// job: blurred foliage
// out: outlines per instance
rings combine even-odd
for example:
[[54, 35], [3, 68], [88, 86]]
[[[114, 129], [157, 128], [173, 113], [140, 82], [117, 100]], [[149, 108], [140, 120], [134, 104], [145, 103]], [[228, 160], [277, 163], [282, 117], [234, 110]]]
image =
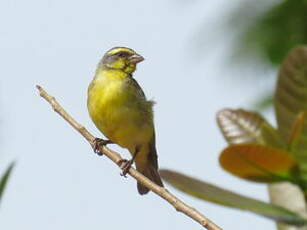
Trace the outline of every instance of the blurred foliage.
[[[237, 28], [239, 23], [243, 24], [240, 38], [236, 47], [240, 50], [240, 54], [244, 56], [244, 58], [254, 59], [255, 56], [260, 55], [263, 61], [278, 67], [290, 49], [298, 45], [305, 44], [307, 43], [307, 0], [282, 0], [284, 1], [279, 1], [271, 7], [258, 14], [247, 26], [245, 20], [241, 19], [242, 11], [250, 12], [250, 8], [238, 7], [239, 12], [234, 12], [233, 15], [234, 19], [232, 21], [236, 23], [231, 26]], [[253, 4], [260, 4], [262, 3], [256, 2]]]
[[233, 192], [191, 177], [185, 175], [174, 171], [168, 170], [160, 170], [160, 173], [164, 180], [169, 183], [173, 186], [181, 191], [186, 193], [194, 197], [228, 207], [235, 208], [248, 211], [253, 212], [258, 214], [272, 219], [276, 221], [285, 223], [293, 225], [301, 225], [306, 224], [306, 220], [293, 212], [279, 206], [270, 204], [251, 198]]
[[253, 107], [260, 111], [266, 110], [266, 109], [270, 108], [273, 104], [273, 95], [269, 94], [265, 94], [264, 96], [261, 96], [256, 100], [257, 101], [253, 103]]
[[[251, 181], [266, 183], [270, 183], [286, 181], [298, 185], [307, 196], [307, 123], [306, 119], [307, 111], [307, 46], [300, 46], [292, 50], [283, 63], [280, 70], [274, 98], [275, 112], [277, 120], [277, 129], [268, 123], [260, 114], [240, 109], [225, 109], [220, 111], [217, 115], [217, 121], [222, 133], [229, 145], [220, 153], [220, 163], [223, 168], [235, 176]], [[307, 225], [307, 220], [302, 218], [298, 214], [293, 216], [289, 210], [285, 212], [281, 211], [281, 207], [255, 200], [251, 201], [250, 198], [241, 198], [245, 201], [240, 204], [238, 195], [198, 180], [173, 171], [162, 170], [161, 175], [168, 183], [192, 196], [223, 205], [250, 211], [266, 216], [279, 222], [297, 225], [302, 224], [302, 220]], [[256, 206], [261, 207], [260, 210], [254, 208], [253, 202], [259, 202]], [[265, 214], [266, 211], [271, 214]], [[204, 188], [207, 186], [211, 188]]]
[[11, 174], [14, 167], [15, 163], [11, 163], [8, 167], [3, 174], [0, 179], [0, 202], [3, 196], [4, 191], [6, 187], [6, 186]]
[[[239, 3], [237, 8], [231, 12], [224, 29], [232, 33], [238, 33], [235, 42], [231, 59], [236, 64], [241, 63], [251, 67], [255, 65], [258, 61], [263, 65], [257, 64], [263, 68], [275, 68], [279, 66], [289, 51], [296, 46], [307, 44], [307, 0], [274, 0], [262, 1], [244, 0]], [[273, 95], [268, 94], [255, 99], [254, 107], [258, 110], [263, 110], [269, 108], [273, 105]]]

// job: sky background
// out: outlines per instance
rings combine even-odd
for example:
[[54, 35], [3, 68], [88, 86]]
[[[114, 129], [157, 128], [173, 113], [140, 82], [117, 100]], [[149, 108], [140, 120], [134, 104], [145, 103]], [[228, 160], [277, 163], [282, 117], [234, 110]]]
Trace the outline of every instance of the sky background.
[[[235, 191], [264, 200], [268, 199], [265, 186], [240, 180], [223, 171], [218, 164], [218, 154], [226, 145], [215, 122], [215, 113], [222, 108], [249, 108], [255, 96], [261, 94], [268, 84], [264, 79], [258, 82], [252, 81], [248, 73], [237, 68], [224, 66], [233, 38], [228, 32], [223, 34], [219, 28], [226, 15], [239, 1], [218, 0], [214, 1], [192, 0], [157, 0], [153, 1], [127, 0], [114, 1], [98, 0], [87, 1], [33, 0], [23, 1], [1, 0], [0, 8], [0, 170], [4, 169], [11, 160], [17, 160], [17, 165], [9, 183], [0, 210], [0, 229], [58, 230], [145, 229], [149, 230], [164, 229], [203, 229], [200, 225], [176, 211], [162, 199], [151, 193], [146, 196], [138, 196], [134, 179], [119, 177], [120, 170], [106, 158], [96, 156], [87, 142], [55, 113], [50, 108], [38, 95], [34, 85], [40, 84], [59, 101], [72, 116], [97, 136], [101, 135], [89, 118], [86, 106], [87, 87], [93, 76], [97, 64], [104, 52], [114, 46], [128, 46], [144, 56], [146, 61], [140, 64], [134, 76], [143, 88], [148, 98], [156, 100], [155, 119], [160, 168], [173, 169]], [[248, 213], [225, 208], [189, 197], [166, 185], [169, 190], [225, 229], [273, 229], [274, 223], [264, 218]], [[114, 145], [110, 148], [120, 151], [126, 157], [130, 157], [125, 151]], [[196, 54], [200, 39], [202, 43], [202, 55]]]

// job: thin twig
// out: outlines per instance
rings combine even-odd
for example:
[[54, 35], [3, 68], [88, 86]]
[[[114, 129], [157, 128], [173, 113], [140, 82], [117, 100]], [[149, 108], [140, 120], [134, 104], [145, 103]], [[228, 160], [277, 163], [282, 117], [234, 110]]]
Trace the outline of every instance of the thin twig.
[[[157, 185], [132, 167], [128, 170], [128, 174], [134, 178], [139, 182], [164, 199], [170, 203], [179, 212], [181, 212], [188, 216], [209, 230], [223, 230], [195, 209], [189, 206], [172, 194], [166, 189]], [[53, 96], [49, 95], [42, 87], [37, 85], [37, 89], [39, 90], [40, 96], [44, 98], [61, 117], [63, 118], [76, 130], [94, 147], [94, 143], [95, 137], [84, 127], [72, 118], [63, 108], [56, 100]], [[123, 159], [117, 152], [115, 152], [104, 146], [100, 146], [100, 152], [102, 153], [120, 167]]]

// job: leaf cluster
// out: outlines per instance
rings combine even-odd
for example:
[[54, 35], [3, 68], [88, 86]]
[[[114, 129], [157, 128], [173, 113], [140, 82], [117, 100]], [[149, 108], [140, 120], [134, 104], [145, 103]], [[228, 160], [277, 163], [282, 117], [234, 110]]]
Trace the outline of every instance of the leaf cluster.
[[[307, 112], [307, 46], [301, 46], [293, 49], [283, 63], [280, 70], [276, 87], [274, 98], [275, 114], [277, 122], [277, 127], [275, 128], [258, 113], [241, 109], [224, 109], [217, 113], [217, 123], [222, 133], [229, 145], [221, 153], [219, 159], [221, 167], [232, 174], [246, 180], [263, 183], [290, 182], [297, 185], [307, 194]], [[195, 197], [222, 205], [249, 211], [265, 216], [280, 222], [295, 225], [302, 225], [307, 224], [307, 220], [295, 213], [279, 206], [267, 203], [243, 196], [207, 183], [180, 173], [168, 170], [162, 170], [161, 173], [163, 178], [172, 185], [182, 191]]]

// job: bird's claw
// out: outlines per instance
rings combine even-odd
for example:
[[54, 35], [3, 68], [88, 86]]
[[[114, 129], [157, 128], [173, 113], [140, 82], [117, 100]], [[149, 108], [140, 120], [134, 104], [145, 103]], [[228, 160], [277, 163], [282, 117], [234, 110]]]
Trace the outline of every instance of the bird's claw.
[[95, 138], [93, 142], [93, 147], [94, 151], [97, 155], [102, 156], [103, 154], [102, 152], [101, 154], [100, 147], [102, 146], [106, 146], [108, 144], [114, 143], [110, 140], [104, 140], [100, 138]]
[[133, 160], [129, 160], [123, 159], [121, 160], [120, 160], [118, 164], [119, 164], [119, 165], [122, 170], [123, 171], [119, 174], [122, 176], [127, 177], [126, 175], [131, 167], [133, 163]]

